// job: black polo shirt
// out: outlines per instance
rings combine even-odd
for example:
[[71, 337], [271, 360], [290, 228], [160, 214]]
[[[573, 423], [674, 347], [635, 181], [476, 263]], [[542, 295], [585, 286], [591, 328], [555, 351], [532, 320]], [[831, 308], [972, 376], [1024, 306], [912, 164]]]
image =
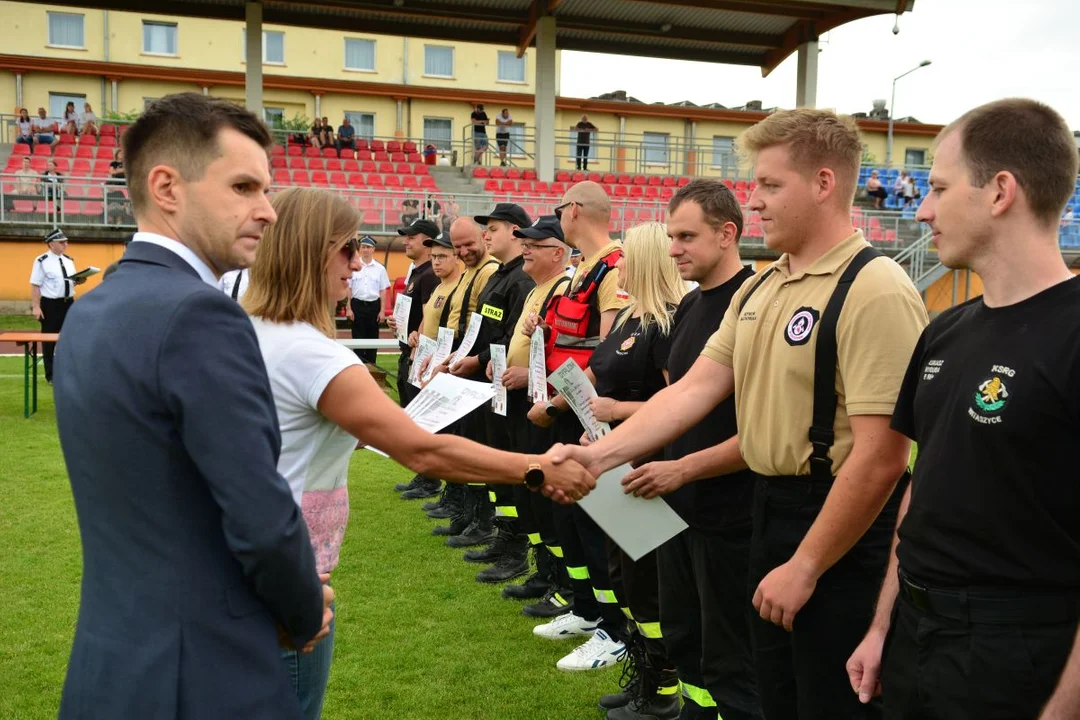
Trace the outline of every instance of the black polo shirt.
[[909, 510], [899, 527], [898, 555], [901, 568], [915, 579], [936, 586], [1080, 590], [1080, 483], [1078, 479], [1076, 448], [1080, 431], [1080, 280], [1074, 277], [1017, 304], [989, 309], [979, 297], [943, 313], [925, 329], [916, 347], [897, 401], [891, 426], [916, 441], [918, 449]]
[[523, 309], [525, 300], [531, 290], [535, 287], [535, 283], [523, 270], [524, 257], [520, 255], [502, 265], [492, 274], [478, 300], [477, 311], [482, 317], [481, 330], [470, 354], [478, 357], [482, 371], [486, 371], [486, 367], [490, 357], [490, 344], [501, 344], [508, 347], [515, 327]]
[[[694, 530], [714, 534], [728, 528], [749, 526], [755, 476], [749, 469], [740, 472], [691, 482], [666, 496], [666, 501]], [[734, 294], [754, 272], [745, 268], [732, 278], [718, 287], [705, 291], [697, 288], [684, 297], [676, 313], [671, 350], [668, 361], [669, 378], [672, 385], [682, 378], [699, 358], [707, 341], [719, 327]], [[722, 443], [737, 434], [734, 395], [714, 407], [699, 423], [665, 447], [664, 459], [675, 460]]]
[[[439, 278], [434, 274], [430, 260], [414, 267], [405, 290], [405, 294], [412, 299], [407, 329], [407, 335], [414, 331], [419, 331], [422, 323], [424, 306], [435, 289], [440, 283]], [[409, 348], [407, 344], [399, 343], [402, 352], [408, 352]]]

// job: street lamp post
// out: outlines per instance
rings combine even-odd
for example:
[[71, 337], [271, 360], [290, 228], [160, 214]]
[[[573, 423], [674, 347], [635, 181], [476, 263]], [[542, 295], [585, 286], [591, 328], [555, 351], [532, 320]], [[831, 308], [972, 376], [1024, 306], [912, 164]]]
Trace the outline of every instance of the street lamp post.
[[892, 164], [893, 140], [893, 132], [895, 97], [896, 84], [898, 80], [914, 72], [923, 67], [929, 66], [933, 62], [927, 58], [916, 67], [894, 78], [892, 86], [892, 97], [889, 109], [888, 136], [887, 141], [887, 150], [886, 165], [891, 168]]

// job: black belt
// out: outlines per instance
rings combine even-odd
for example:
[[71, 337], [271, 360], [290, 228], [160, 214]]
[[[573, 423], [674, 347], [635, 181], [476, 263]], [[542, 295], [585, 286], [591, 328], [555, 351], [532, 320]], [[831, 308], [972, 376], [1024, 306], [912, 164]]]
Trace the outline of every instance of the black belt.
[[968, 623], [998, 625], [1028, 624], [1047, 625], [1075, 622], [1080, 615], [1080, 594], [1073, 592], [1025, 594], [1020, 590], [1015, 592], [978, 589], [943, 589], [929, 587], [913, 579], [901, 570], [899, 574], [900, 594], [916, 608], [925, 613]]
[[52, 298], [42, 297], [41, 301], [55, 302], [62, 303], [72, 303], [74, 299], [73, 297], [65, 298]]
[[355, 299], [359, 302], [369, 304], [374, 303], [378, 303], [379, 301], [378, 299], [370, 300], [361, 300], [354, 298]]

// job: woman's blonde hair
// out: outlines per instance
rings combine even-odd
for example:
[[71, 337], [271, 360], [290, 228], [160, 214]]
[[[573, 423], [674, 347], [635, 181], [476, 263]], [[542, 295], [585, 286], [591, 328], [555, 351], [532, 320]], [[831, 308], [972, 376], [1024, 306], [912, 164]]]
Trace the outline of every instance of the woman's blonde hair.
[[304, 322], [310, 324], [329, 337], [336, 335], [330, 304], [327, 271], [329, 260], [356, 236], [360, 218], [357, 210], [339, 195], [317, 188], [290, 188], [275, 195], [270, 201], [279, 219], [268, 227], [260, 243], [255, 261], [250, 268], [249, 286], [242, 300], [242, 306], [252, 316], [279, 323]]
[[623, 244], [624, 262], [622, 270], [624, 274], [623, 286], [630, 299], [626, 309], [617, 318], [615, 329], [621, 327], [627, 318], [640, 311], [640, 324], [643, 329], [655, 322], [665, 336], [669, 333], [672, 326], [674, 310], [688, 290], [678, 271], [677, 266], [669, 254], [670, 241], [663, 223], [649, 222], [627, 229]]

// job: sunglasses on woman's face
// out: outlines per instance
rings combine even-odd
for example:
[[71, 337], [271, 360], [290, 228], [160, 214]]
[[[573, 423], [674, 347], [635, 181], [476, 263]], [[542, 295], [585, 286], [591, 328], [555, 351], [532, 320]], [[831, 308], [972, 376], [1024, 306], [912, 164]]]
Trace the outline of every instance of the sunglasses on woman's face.
[[347, 240], [341, 251], [346, 252], [350, 257], [359, 253], [361, 244], [359, 239], [354, 237]]

